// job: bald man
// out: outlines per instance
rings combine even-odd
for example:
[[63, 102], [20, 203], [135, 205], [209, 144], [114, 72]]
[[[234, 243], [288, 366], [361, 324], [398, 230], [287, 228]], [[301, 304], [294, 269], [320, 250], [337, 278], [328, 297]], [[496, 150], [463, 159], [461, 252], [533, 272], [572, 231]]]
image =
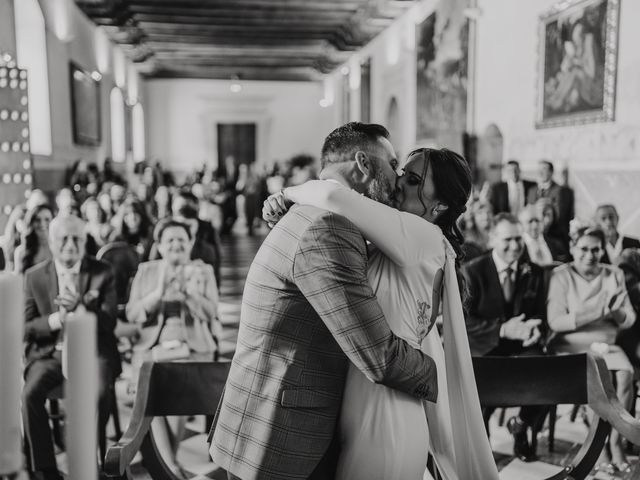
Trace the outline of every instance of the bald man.
[[23, 392], [22, 411], [26, 439], [29, 449], [32, 478], [47, 480], [62, 478], [57, 468], [45, 404], [48, 393], [62, 384], [64, 380], [61, 363], [62, 335], [66, 314], [74, 312], [80, 304], [97, 315], [97, 343], [100, 371], [99, 412], [99, 423], [100, 441], [104, 440], [104, 432], [109, 414], [108, 389], [112, 386], [114, 379], [122, 371], [114, 333], [117, 307], [113, 273], [109, 265], [85, 254], [85, 222], [74, 216], [59, 216], [52, 221], [49, 228], [49, 243], [53, 259], [38, 264], [25, 272], [25, 338], [26, 350], [25, 383]]

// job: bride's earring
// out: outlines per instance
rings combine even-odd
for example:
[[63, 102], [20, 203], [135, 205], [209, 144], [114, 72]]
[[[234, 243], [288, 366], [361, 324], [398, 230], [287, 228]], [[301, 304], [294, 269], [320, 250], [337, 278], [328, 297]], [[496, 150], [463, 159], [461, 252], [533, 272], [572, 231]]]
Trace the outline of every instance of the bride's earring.
[[432, 215], [435, 216], [438, 214], [438, 210], [437, 206], [433, 208], [432, 211]]

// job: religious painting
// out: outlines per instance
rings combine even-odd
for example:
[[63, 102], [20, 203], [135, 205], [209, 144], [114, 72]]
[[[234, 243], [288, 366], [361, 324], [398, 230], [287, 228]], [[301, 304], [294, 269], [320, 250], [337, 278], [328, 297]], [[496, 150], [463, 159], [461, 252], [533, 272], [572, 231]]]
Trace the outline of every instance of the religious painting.
[[429, 143], [461, 151], [463, 135], [466, 129], [467, 117], [467, 96], [469, 25], [463, 10], [468, 7], [468, 0], [439, 1], [435, 12], [416, 27], [417, 85], [416, 128], [416, 143]]
[[619, 6], [619, 0], [565, 0], [555, 5], [540, 17], [539, 31], [540, 45], [538, 73], [537, 128], [611, 121], [614, 119]]

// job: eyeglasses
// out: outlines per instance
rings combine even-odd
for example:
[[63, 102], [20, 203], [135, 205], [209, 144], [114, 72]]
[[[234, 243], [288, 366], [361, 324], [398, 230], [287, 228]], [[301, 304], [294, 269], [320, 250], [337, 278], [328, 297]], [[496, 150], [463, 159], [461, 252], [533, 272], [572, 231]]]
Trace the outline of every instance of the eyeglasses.
[[585, 247], [579, 247], [579, 250], [583, 253], [589, 253], [589, 252], [595, 255], [599, 254], [602, 250], [602, 248], [600, 247], [595, 247], [591, 248]]

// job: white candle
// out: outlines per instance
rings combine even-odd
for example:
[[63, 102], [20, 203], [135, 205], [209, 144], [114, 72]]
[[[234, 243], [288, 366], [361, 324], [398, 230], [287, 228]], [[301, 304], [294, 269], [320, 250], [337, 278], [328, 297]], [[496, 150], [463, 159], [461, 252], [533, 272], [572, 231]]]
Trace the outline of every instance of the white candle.
[[16, 473], [22, 469], [21, 434], [21, 418], [20, 409], [23, 367], [22, 362], [22, 355], [24, 320], [23, 284], [20, 276], [10, 273], [0, 272], [0, 476]]
[[65, 400], [67, 407], [67, 451], [70, 480], [95, 480], [97, 476], [97, 413], [98, 391], [98, 369], [96, 327], [96, 317], [94, 313], [88, 312], [80, 305], [75, 312], [66, 316], [65, 329], [65, 347], [67, 351], [67, 369], [68, 377], [65, 392]]

